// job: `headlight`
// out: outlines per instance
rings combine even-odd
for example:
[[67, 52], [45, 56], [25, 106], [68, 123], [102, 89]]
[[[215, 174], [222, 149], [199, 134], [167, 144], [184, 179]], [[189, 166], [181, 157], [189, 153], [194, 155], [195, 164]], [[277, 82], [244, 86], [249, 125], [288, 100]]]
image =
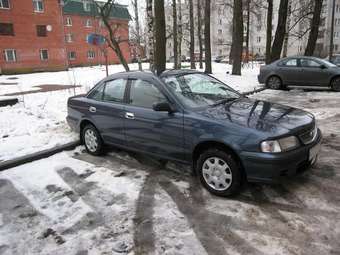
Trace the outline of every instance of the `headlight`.
[[298, 139], [294, 136], [290, 136], [288, 137], [282, 138], [278, 140], [267, 141], [263, 141], [261, 144], [261, 148], [262, 152], [273, 153], [275, 153], [287, 151], [291, 150], [299, 146], [299, 143]]

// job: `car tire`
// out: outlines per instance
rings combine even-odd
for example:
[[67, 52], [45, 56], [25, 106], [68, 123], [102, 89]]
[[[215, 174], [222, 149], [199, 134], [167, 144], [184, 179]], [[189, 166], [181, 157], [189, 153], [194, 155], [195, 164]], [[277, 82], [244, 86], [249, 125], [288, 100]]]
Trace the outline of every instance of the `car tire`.
[[97, 156], [102, 154], [104, 150], [104, 145], [101, 137], [98, 131], [93, 125], [89, 124], [84, 127], [82, 131], [82, 140], [84, 144], [86, 149], [89, 154]]
[[332, 79], [331, 84], [331, 88], [333, 91], [340, 92], [340, 77], [334, 77], [336, 78]]
[[230, 196], [238, 194], [241, 188], [242, 180], [242, 176], [240, 167], [238, 163], [230, 153], [216, 149], [209, 149], [201, 154], [197, 162], [196, 167], [196, 173], [198, 173], [198, 177], [203, 186], [210, 192], [218, 196]]
[[273, 75], [268, 78], [266, 82], [266, 86], [267, 88], [277, 90], [282, 89], [282, 80], [277, 76]]

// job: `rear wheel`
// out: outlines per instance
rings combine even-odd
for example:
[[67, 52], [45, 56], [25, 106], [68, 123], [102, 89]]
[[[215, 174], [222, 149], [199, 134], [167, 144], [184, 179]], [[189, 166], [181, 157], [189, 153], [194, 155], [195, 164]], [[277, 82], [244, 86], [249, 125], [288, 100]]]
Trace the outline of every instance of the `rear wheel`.
[[282, 88], [282, 83], [281, 79], [277, 76], [272, 76], [267, 79], [266, 85], [268, 88], [277, 90]]
[[90, 125], [86, 125], [84, 129], [82, 131], [82, 139], [88, 153], [94, 155], [99, 155], [103, 153], [103, 143], [99, 133], [96, 128], [92, 125], [88, 124]]
[[331, 87], [333, 91], [340, 92], [340, 77], [336, 77], [332, 80], [331, 84]]
[[214, 149], [209, 149], [201, 154], [198, 160], [197, 165], [197, 172], [201, 182], [206, 189], [212, 193], [219, 196], [229, 196], [237, 194], [240, 190], [241, 186], [241, 178], [242, 180], [241, 170], [238, 165], [236, 160], [231, 155], [226, 152], [220, 150]]

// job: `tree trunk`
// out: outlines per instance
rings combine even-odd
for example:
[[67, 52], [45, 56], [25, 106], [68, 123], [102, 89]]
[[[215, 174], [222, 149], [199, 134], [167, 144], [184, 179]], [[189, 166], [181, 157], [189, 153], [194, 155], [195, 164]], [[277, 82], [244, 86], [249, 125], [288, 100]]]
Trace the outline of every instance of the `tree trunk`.
[[329, 61], [332, 61], [333, 59], [334, 42], [334, 27], [335, 11], [335, 5], [336, 1], [334, 0], [333, 0], [332, 9], [331, 24], [330, 39], [329, 56]]
[[201, 0], [197, 0], [197, 18], [198, 22], [197, 29], [197, 35], [199, 46], [199, 68], [202, 69], [203, 69], [203, 51], [202, 34], [202, 28], [201, 30], [202, 23], [201, 6]]
[[177, 29], [177, 10], [176, 1], [178, 0], [172, 0], [173, 10], [173, 43], [174, 61], [174, 69], [178, 69], [178, 46]]
[[287, 57], [288, 48], [289, 34], [290, 25], [291, 19], [291, 0], [288, 0], [288, 9], [286, 25], [286, 30], [284, 40], [283, 46], [283, 50], [282, 57]]
[[135, 16], [136, 32], [137, 54], [138, 67], [141, 72], [142, 70], [141, 56], [140, 49], [141, 46], [140, 33], [139, 17], [138, 12], [138, 1], [136, 0], [134, 0], [133, 3], [134, 8]]
[[321, 19], [321, 15], [323, 0], [317, 0], [316, 2], [315, 0], [314, 6], [313, 17], [311, 23], [311, 28], [308, 39], [307, 45], [305, 51], [305, 56], [312, 56], [314, 53], [316, 45], [319, 29]]
[[195, 58], [194, 51], [195, 47], [194, 32], [194, 25], [193, 8], [193, 0], [189, 0], [189, 14], [190, 32], [190, 57], [191, 69], [196, 69], [195, 62]]
[[159, 75], [166, 69], [166, 42], [165, 23], [164, 4], [164, 0], [156, 0], [155, 2], [154, 0], [155, 20], [155, 68], [158, 76]]
[[178, 0], [178, 9], [179, 13], [178, 18], [178, 54], [179, 58], [178, 65], [178, 69], [181, 69], [182, 55], [182, 50], [181, 52], [182, 46], [182, 40], [183, 36], [182, 25], [182, 6], [181, 1], [183, 0]]
[[267, 15], [267, 20], [266, 39], [266, 57], [265, 61], [267, 65], [268, 64], [270, 63], [271, 52], [272, 34], [272, 27], [273, 9], [273, 0], [267, 0], [268, 4]]
[[211, 2], [210, 0], [206, 0], [205, 3], [205, 15], [204, 20], [205, 24], [204, 28], [205, 56], [205, 72], [208, 73], [212, 73], [211, 54], [211, 50], [210, 31], [210, 24]]
[[278, 23], [276, 30], [275, 36], [271, 51], [271, 56], [270, 61], [273, 62], [279, 59], [281, 54], [286, 30], [286, 25], [288, 9], [288, 0], [280, 0]]
[[250, 27], [250, 0], [247, 0], [247, 23], [246, 40], [246, 51], [245, 62], [248, 63], [249, 61], [249, 43]]
[[233, 44], [232, 51], [232, 55], [233, 53], [232, 60], [233, 60], [232, 73], [234, 75], [241, 75], [241, 63], [242, 59], [243, 43], [243, 36], [244, 38], [243, 29], [243, 16], [242, 5], [242, 1], [238, 0], [234, 0], [233, 13], [233, 22], [234, 24], [233, 29], [232, 46]]
[[147, 20], [147, 29], [148, 39], [147, 43], [149, 52], [149, 67], [152, 72], [154, 71], [154, 26], [153, 15], [152, 0], [146, 0], [146, 4]]

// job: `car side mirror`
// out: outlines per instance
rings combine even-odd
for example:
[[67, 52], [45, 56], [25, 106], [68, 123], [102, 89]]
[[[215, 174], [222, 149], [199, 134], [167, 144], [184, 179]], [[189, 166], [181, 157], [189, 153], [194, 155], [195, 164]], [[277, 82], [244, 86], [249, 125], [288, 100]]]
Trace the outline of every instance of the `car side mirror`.
[[326, 69], [327, 67], [324, 65], [320, 65], [321, 70], [322, 69]]
[[154, 103], [153, 106], [153, 110], [156, 111], [163, 111], [172, 112], [174, 111], [170, 104], [167, 102], [157, 102], [159, 103]]

